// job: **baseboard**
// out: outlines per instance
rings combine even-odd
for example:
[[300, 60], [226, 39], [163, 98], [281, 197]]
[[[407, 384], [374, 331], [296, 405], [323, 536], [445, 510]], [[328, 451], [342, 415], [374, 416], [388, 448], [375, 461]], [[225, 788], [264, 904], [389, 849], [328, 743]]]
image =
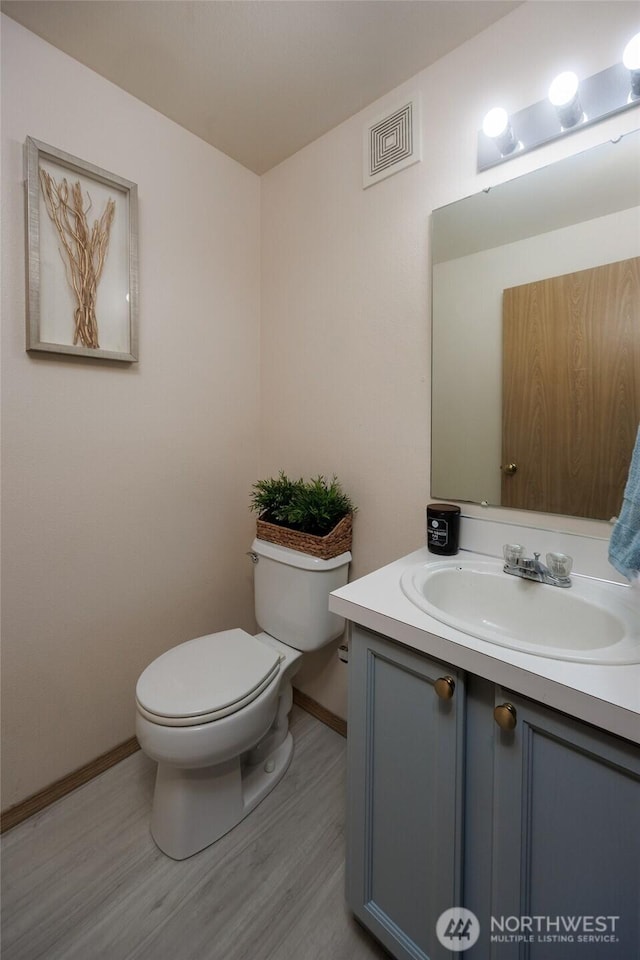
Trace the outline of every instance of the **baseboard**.
[[[15, 805], [0, 814], [0, 833], [3, 833], [47, 807], [140, 749], [137, 739], [133, 737], [78, 769]], [[336, 715], [302, 692], [294, 688], [293, 693], [294, 703], [343, 736], [347, 736], [347, 722]]]
[[0, 834], [15, 826], [87, 782], [140, 749], [137, 737], [133, 737], [33, 795], [4, 811], [0, 816]]
[[294, 687], [293, 690], [293, 702], [344, 737], [347, 737], [347, 722], [330, 711], [301, 691]]

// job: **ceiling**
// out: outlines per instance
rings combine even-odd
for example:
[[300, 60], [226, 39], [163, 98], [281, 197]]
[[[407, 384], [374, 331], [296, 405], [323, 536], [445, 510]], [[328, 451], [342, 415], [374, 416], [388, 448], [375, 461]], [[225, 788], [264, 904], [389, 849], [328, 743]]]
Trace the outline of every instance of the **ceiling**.
[[505, 0], [198, 0], [1, 0], [3, 13], [260, 175], [521, 5]]

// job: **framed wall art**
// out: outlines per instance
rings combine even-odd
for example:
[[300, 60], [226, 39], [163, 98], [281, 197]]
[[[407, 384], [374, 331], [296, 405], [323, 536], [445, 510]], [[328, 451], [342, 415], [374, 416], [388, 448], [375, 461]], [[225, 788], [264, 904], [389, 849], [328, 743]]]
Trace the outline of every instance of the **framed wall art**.
[[26, 351], [66, 354], [128, 362], [138, 361], [137, 188], [136, 184], [29, 137], [25, 144], [26, 160], [28, 273]]

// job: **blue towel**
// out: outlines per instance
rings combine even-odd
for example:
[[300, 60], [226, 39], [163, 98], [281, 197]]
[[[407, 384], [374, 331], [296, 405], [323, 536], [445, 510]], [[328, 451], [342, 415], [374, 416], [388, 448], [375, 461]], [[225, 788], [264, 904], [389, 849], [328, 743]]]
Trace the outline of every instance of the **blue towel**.
[[611, 535], [609, 547], [609, 562], [624, 576], [631, 581], [640, 577], [640, 427], [639, 427], [632, 458], [621, 511]]

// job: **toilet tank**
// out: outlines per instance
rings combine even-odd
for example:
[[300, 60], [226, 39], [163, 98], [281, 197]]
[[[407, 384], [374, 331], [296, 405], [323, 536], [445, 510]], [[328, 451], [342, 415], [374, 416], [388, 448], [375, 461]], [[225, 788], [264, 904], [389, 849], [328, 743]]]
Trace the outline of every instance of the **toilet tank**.
[[328, 606], [330, 592], [346, 584], [351, 554], [346, 552], [331, 560], [324, 560], [256, 538], [250, 550], [258, 557], [254, 567], [255, 618], [263, 631], [301, 652], [318, 649], [341, 635], [344, 628], [344, 619], [330, 612]]

